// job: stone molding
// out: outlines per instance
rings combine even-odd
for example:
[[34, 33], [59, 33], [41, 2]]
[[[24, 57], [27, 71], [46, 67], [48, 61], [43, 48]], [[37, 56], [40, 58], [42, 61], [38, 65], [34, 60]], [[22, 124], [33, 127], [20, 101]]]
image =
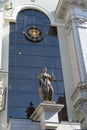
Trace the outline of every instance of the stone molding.
[[67, 31], [68, 35], [72, 29], [72, 21], [74, 21], [77, 25], [82, 24], [86, 22], [87, 22], [87, 12], [86, 14], [87, 10], [86, 8], [87, 6], [87, 0], [60, 0], [57, 6], [56, 12], [55, 10], [57, 16], [62, 19], [63, 19], [65, 23], [65, 27]]
[[81, 109], [81, 105], [87, 103], [87, 82], [83, 83], [79, 83], [73, 94], [71, 98], [73, 102], [73, 106], [75, 111], [79, 110], [80, 107]]
[[57, 13], [59, 17], [63, 18], [65, 15], [67, 11], [70, 7], [71, 6], [75, 6], [73, 5], [77, 6], [75, 5], [79, 6], [83, 7], [81, 6], [87, 7], [87, 0], [60, 0], [57, 7], [56, 12]]
[[11, 0], [5, 0], [5, 2], [4, 9], [8, 10], [12, 8], [12, 5]]
[[72, 13], [70, 12], [72, 11], [68, 12], [64, 19], [65, 24], [65, 28], [69, 34], [70, 30], [71, 32], [72, 27], [72, 23], [73, 21], [76, 25], [77, 26], [81, 25], [80, 26], [83, 24], [87, 23], [87, 17], [81, 16], [77, 14]]
[[6, 21], [15, 22], [16, 22], [17, 16], [20, 11], [27, 9], [32, 9], [32, 8], [37, 10], [37, 9], [42, 12], [48, 16], [51, 22], [51, 24], [55, 23], [55, 21], [53, 15], [46, 10], [47, 9], [42, 8], [39, 6], [31, 4], [23, 4], [19, 5], [15, 8], [9, 9], [11, 10], [6, 10], [4, 14], [4, 18]]
[[65, 106], [63, 105], [54, 103], [54, 102], [47, 101], [42, 103], [41, 103], [34, 112], [31, 116], [30, 119], [32, 119], [36, 121], [39, 121], [39, 118], [42, 113], [46, 110], [47, 111], [57, 112], [61, 111], [61, 109]]

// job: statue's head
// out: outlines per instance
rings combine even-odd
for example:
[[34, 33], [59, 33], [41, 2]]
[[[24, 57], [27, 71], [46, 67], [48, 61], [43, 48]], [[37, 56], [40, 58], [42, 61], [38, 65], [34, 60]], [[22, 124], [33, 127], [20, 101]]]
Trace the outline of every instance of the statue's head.
[[47, 72], [47, 68], [45, 66], [43, 69], [43, 72]]

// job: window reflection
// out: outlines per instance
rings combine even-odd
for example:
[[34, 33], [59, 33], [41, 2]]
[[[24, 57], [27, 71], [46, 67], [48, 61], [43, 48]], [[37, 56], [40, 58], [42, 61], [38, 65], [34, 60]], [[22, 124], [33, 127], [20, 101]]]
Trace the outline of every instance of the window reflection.
[[29, 120], [30, 118], [30, 117], [35, 110], [35, 107], [34, 107], [32, 102], [30, 102], [30, 103], [25, 112], [26, 112], [26, 116]]
[[64, 95], [60, 95], [58, 99], [57, 103], [62, 104], [64, 105], [64, 109], [63, 107], [62, 111], [59, 112], [59, 121], [63, 120], [67, 121], [68, 120], [67, 111], [66, 103], [65, 99], [65, 95], [63, 94]]
[[[54, 89], [54, 101], [56, 101], [57, 102], [60, 96], [64, 96], [64, 88], [62, 71], [61, 60], [60, 56], [59, 45], [57, 37], [57, 31], [56, 27], [52, 27], [50, 26], [50, 22], [47, 16], [40, 12], [35, 10], [25, 10], [23, 11], [22, 11], [18, 14], [17, 21], [14, 25], [14, 23], [10, 23], [10, 37], [9, 56], [9, 76], [8, 95], [8, 118], [12, 117], [17, 118], [27, 118], [26, 115], [26, 111], [30, 102], [32, 102], [36, 108], [40, 102], [42, 102], [39, 96], [38, 92], [38, 88], [39, 86], [37, 76], [41, 71], [44, 66], [46, 66], [48, 69], [48, 73], [52, 71], [55, 75], [55, 81], [52, 82]], [[44, 39], [40, 42], [37, 44], [35, 44], [27, 40], [26, 39], [23, 34], [23, 30], [24, 31], [29, 27], [32, 25], [37, 25], [38, 28], [42, 29], [42, 30], [44, 33]]]

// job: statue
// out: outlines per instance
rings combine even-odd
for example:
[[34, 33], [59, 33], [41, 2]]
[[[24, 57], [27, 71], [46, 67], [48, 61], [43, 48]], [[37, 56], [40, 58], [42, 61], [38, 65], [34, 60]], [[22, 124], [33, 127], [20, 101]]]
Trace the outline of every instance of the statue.
[[47, 73], [47, 68], [45, 67], [41, 70], [43, 70], [42, 73], [38, 76], [40, 87], [39, 88], [39, 92], [40, 96], [43, 101], [52, 101], [53, 99], [54, 92], [51, 82], [53, 80], [53, 76]]

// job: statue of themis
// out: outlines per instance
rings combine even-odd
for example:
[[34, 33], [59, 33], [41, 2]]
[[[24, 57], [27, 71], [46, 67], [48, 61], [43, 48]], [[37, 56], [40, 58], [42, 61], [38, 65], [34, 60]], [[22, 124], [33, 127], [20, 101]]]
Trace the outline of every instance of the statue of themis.
[[54, 92], [51, 82], [53, 80], [53, 76], [47, 73], [47, 69], [45, 66], [42, 70], [42, 73], [39, 75], [38, 76], [40, 88], [39, 86], [39, 92], [40, 96], [43, 101], [52, 101], [53, 99]]

